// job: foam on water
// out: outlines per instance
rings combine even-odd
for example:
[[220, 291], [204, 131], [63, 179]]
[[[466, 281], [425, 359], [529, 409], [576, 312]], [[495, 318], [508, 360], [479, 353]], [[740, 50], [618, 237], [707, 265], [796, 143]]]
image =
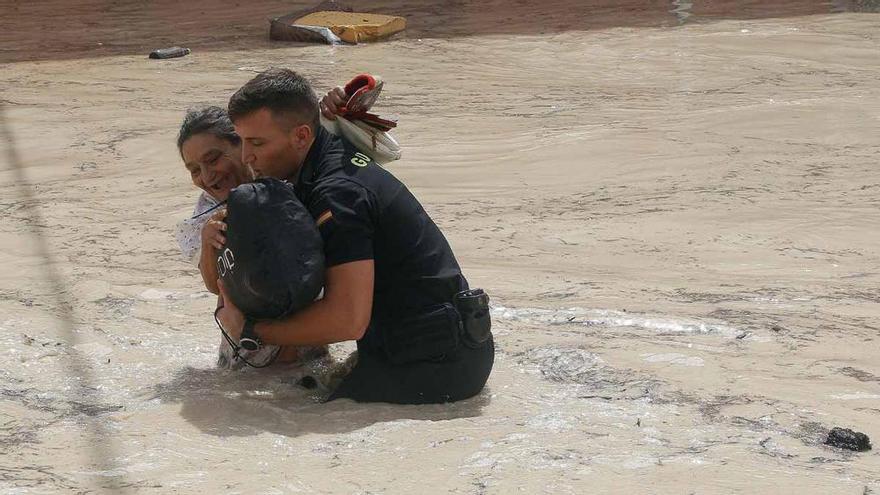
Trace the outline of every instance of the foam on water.
[[715, 335], [730, 339], [741, 338], [744, 332], [727, 324], [684, 319], [634, 314], [622, 311], [606, 309], [589, 309], [576, 307], [565, 309], [513, 308], [502, 306], [494, 306], [490, 312], [494, 318], [556, 325], [587, 326], [601, 326], [613, 328], [633, 328], [651, 331], [658, 334], [675, 335]]
[[876, 400], [880, 399], [880, 394], [875, 394], [863, 392], [854, 392], [856, 393], [838, 394], [831, 395], [832, 398], [840, 400], [844, 400], [848, 401], [853, 400]]
[[644, 361], [655, 363], [666, 363], [683, 366], [692, 367], [699, 367], [704, 366], [704, 360], [701, 358], [693, 356], [688, 356], [676, 353], [667, 353], [655, 354], [645, 353], [647, 354], [640, 354]]
[[179, 295], [179, 294], [173, 291], [155, 289], [151, 288], [147, 289], [140, 293], [140, 297], [143, 299], [148, 300], [176, 299]]

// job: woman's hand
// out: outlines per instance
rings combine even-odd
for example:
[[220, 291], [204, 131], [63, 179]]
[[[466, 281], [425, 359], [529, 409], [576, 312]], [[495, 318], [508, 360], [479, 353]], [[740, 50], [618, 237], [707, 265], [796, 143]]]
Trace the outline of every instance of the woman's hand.
[[219, 250], [225, 244], [226, 238], [225, 233], [227, 229], [227, 225], [224, 221], [227, 213], [226, 209], [222, 208], [221, 210], [214, 214], [202, 228], [201, 237], [203, 248], [209, 246]]
[[337, 115], [341, 115], [341, 108], [345, 105], [347, 98], [344, 88], [337, 86], [329, 91], [322, 99], [320, 103], [320, 109], [325, 118], [331, 120], [335, 120]]

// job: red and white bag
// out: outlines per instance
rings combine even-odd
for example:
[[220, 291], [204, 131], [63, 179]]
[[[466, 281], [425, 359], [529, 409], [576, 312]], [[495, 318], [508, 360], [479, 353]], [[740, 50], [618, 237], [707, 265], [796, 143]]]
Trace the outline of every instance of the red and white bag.
[[343, 113], [334, 120], [329, 120], [321, 116], [321, 124], [329, 131], [346, 139], [354, 145], [361, 151], [380, 163], [387, 163], [401, 158], [401, 147], [389, 131], [398, 125], [395, 120], [385, 119], [369, 112], [379, 95], [384, 84], [381, 78], [372, 76], [368, 74], [360, 74], [353, 79], [344, 87], [347, 99], [346, 104], [339, 110]]

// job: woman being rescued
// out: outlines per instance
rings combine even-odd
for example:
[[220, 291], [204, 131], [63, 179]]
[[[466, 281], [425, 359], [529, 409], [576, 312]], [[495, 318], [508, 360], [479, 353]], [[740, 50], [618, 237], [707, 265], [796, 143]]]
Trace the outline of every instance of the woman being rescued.
[[[225, 242], [225, 202], [231, 190], [239, 185], [254, 180], [254, 171], [241, 159], [241, 140], [236, 133], [225, 109], [215, 106], [210, 106], [188, 111], [179, 131], [177, 146], [193, 184], [202, 190], [194, 209], [192, 217], [180, 222], [176, 234], [177, 241], [184, 256], [198, 267], [206, 288], [214, 294], [219, 294], [218, 285], [217, 254]], [[327, 347], [298, 347], [290, 346], [280, 349], [274, 346], [265, 346], [258, 351], [250, 352], [242, 349], [238, 351], [248, 362], [258, 366], [263, 366], [273, 363], [295, 363], [321, 357], [327, 354]], [[234, 359], [234, 349], [221, 337], [218, 366], [224, 368], [237, 368], [243, 365], [242, 361]]]

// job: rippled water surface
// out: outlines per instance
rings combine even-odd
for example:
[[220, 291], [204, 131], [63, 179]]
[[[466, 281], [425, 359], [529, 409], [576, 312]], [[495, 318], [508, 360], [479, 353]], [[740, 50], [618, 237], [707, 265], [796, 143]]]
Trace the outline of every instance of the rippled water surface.
[[[0, 346], [7, 351], [0, 367], [0, 493], [93, 492], [107, 489], [151, 493], [817, 493], [880, 494], [878, 451], [854, 454], [821, 445], [832, 426], [853, 427], [880, 442], [879, 288], [880, 18], [874, 1], [733, 2], [725, 1], [368, 2], [357, 7], [408, 16], [408, 32], [386, 43], [348, 47], [272, 44], [265, 39], [266, 18], [295, 9], [303, 2], [94, 2], [12, 2], [0, 22], [0, 100], [26, 174], [24, 181], [6, 160], [0, 170]], [[388, 167], [408, 184], [445, 232], [472, 283], [491, 292], [497, 347], [496, 369], [482, 395], [458, 404], [415, 407], [317, 402], [327, 387], [309, 391], [297, 384], [302, 376], [316, 373], [325, 383], [353, 346], [336, 346], [331, 360], [299, 368], [221, 372], [214, 368], [218, 338], [210, 313], [215, 301], [175, 250], [171, 226], [189, 211], [196, 196], [173, 146], [177, 127], [186, 107], [224, 101], [255, 72], [275, 64], [300, 69], [322, 90], [364, 70], [384, 76], [387, 85], [376, 110], [399, 116], [404, 159]], [[147, 60], [149, 50], [172, 43], [193, 47], [192, 56], [163, 62]]]

